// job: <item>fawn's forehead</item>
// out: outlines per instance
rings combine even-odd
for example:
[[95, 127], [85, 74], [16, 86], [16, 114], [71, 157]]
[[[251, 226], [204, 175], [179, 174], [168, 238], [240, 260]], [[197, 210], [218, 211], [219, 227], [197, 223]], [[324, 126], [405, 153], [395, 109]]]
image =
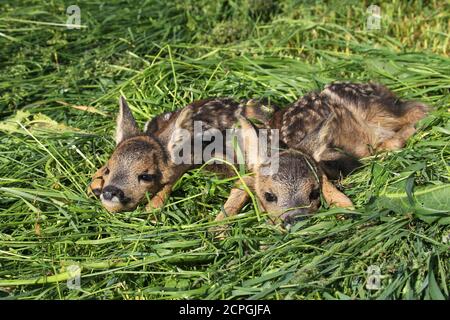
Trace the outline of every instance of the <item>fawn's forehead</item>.
[[122, 164], [131, 162], [136, 163], [142, 162], [143, 163], [151, 161], [157, 163], [163, 159], [164, 154], [161, 145], [157, 141], [153, 139], [149, 136], [138, 136], [126, 140], [120, 143], [116, 148], [110, 160], [110, 164]]
[[276, 168], [268, 178], [273, 181], [277, 181], [283, 184], [289, 183], [287, 184], [298, 185], [304, 183], [314, 183], [317, 179], [315, 173], [315, 165], [312, 160], [308, 159], [303, 154], [295, 152], [280, 152], [278, 159], [278, 165], [274, 167]]

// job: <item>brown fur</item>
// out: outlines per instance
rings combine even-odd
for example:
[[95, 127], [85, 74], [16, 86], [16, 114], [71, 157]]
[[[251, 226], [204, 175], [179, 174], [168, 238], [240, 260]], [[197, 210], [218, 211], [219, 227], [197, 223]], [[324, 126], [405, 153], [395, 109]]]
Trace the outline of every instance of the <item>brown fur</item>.
[[[320, 192], [322, 187], [323, 173], [311, 157], [297, 150], [288, 149], [279, 152], [276, 160], [278, 165], [273, 173], [270, 169], [270, 163], [258, 157], [254, 163], [247, 163], [247, 167], [254, 174], [244, 178], [232, 191], [224, 207], [226, 211], [219, 215], [216, 220], [220, 220], [238, 213], [249, 198], [246, 191], [241, 187], [241, 182], [245, 183], [250, 190], [254, 192], [260, 208], [269, 214], [270, 220], [275, 223], [281, 221], [288, 224], [312, 214], [320, 207]], [[250, 150], [252, 146], [258, 145], [258, 130], [246, 118], [240, 117], [243, 138], [242, 145], [243, 151], [258, 154], [258, 150]], [[347, 199], [347, 204], [352, 202], [343, 194], [334, 188], [326, 200], [338, 205], [344, 203], [335, 199]], [[224, 228], [219, 229], [221, 235]], [[332, 190], [327, 183], [328, 190]]]
[[335, 178], [339, 174], [347, 174], [358, 166], [358, 159], [368, 156], [378, 151], [395, 150], [403, 147], [408, 138], [415, 132], [414, 126], [416, 122], [425, 117], [428, 107], [418, 102], [405, 102], [399, 99], [385, 87], [379, 84], [365, 84], [339, 83], [328, 85], [322, 92], [308, 94], [287, 108], [276, 113], [271, 123], [271, 127], [280, 129], [282, 141], [291, 148], [303, 151], [311, 155], [330, 176]]
[[[89, 189], [96, 195], [102, 198], [102, 202], [106, 209], [112, 212], [131, 210], [146, 199], [145, 195], [149, 194], [152, 199], [147, 208], [161, 207], [170, 194], [173, 184], [187, 171], [197, 166], [193, 164], [186, 164], [176, 165], [171, 162], [170, 155], [170, 142], [175, 130], [175, 124], [185, 129], [192, 130], [191, 121], [201, 121], [204, 125], [204, 130], [215, 128], [221, 131], [234, 127], [238, 115], [255, 117], [258, 121], [267, 124], [269, 120], [269, 111], [274, 112], [270, 107], [266, 107], [267, 113], [254, 110], [257, 103], [252, 100], [247, 107], [247, 101], [243, 101], [241, 104], [228, 98], [218, 98], [196, 101], [181, 110], [163, 114], [154, 118], [146, 124], [144, 134], [139, 130], [128, 106], [123, 98], [121, 98], [116, 137], [117, 146], [108, 162], [94, 174], [92, 182]], [[224, 166], [214, 165], [209, 167], [216, 171], [229, 172]], [[152, 176], [151, 181], [146, 181], [138, 178], [143, 174]], [[179, 118], [183, 111], [186, 119]], [[104, 198], [107, 193], [112, 201]]]
[[[260, 176], [258, 168], [252, 168], [256, 175], [248, 183], [258, 196], [261, 207], [267, 211], [274, 213], [273, 217], [277, 218], [287, 208], [292, 208], [301, 204], [307, 205], [288, 217], [313, 213], [318, 207], [318, 201], [309, 201], [305, 198], [320, 182], [323, 197], [328, 204], [343, 207], [352, 207], [352, 201], [329, 182], [327, 176], [334, 178], [347, 174], [359, 166], [359, 159], [370, 155], [377, 151], [396, 150], [403, 147], [407, 140], [415, 131], [414, 126], [421, 119], [425, 117], [428, 107], [421, 103], [400, 100], [384, 86], [377, 84], [362, 84], [341, 83], [328, 85], [322, 92], [308, 94], [286, 108], [275, 112], [270, 123], [271, 127], [280, 130], [281, 142], [289, 148], [280, 158], [284, 163], [277, 174], [269, 176]], [[303, 162], [309, 158], [300, 156], [285, 157], [293, 149], [311, 155], [310, 163], [319, 163], [316, 172], [321, 178], [317, 184]], [[232, 193], [226, 204], [236, 214], [240, 209], [239, 205], [243, 203], [242, 190]], [[280, 199], [275, 203], [265, 202], [263, 194], [268, 191], [272, 192]]]
[[[257, 145], [258, 127], [253, 126], [247, 119], [252, 118], [263, 127], [269, 126], [280, 131], [281, 144], [290, 148], [280, 153], [278, 172], [270, 174], [264, 173], [265, 165], [259, 158], [256, 164], [247, 164], [248, 169], [255, 174], [243, 180], [256, 195], [261, 208], [269, 213], [274, 222], [281, 218], [286, 221], [314, 213], [320, 205], [320, 189], [328, 204], [351, 208], [352, 202], [328, 181], [327, 176], [333, 178], [351, 171], [359, 165], [358, 159], [372, 154], [377, 151], [400, 149], [415, 131], [414, 124], [425, 116], [428, 107], [420, 103], [400, 101], [386, 87], [376, 84], [330, 84], [322, 92], [308, 94], [287, 108], [282, 109], [254, 100], [244, 101], [240, 104], [228, 98], [197, 101], [178, 111], [163, 114], [148, 122], [144, 133], [137, 131], [134, 119], [128, 119], [131, 115], [130, 110], [120, 111], [117, 136], [126, 138], [119, 139], [117, 147], [108, 163], [94, 174], [91, 190], [99, 196], [109, 186], [117, 186], [125, 195], [125, 202], [103, 202], [104, 206], [112, 212], [133, 209], [144, 199], [147, 192], [152, 198], [147, 209], [160, 208], [170, 194], [173, 184], [187, 171], [197, 165], [175, 165], [170, 161], [173, 139], [177, 138], [176, 127], [192, 131], [192, 121], [202, 121], [204, 130], [212, 128], [222, 131], [232, 128], [238, 119], [247, 132], [244, 136], [244, 151], [249, 152], [249, 146]], [[232, 191], [224, 207], [226, 212], [219, 214], [216, 221], [238, 213], [250, 197], [240, 184]], [[209, 165], [212, 171], [233, 175], [225, 165]], [[152, 174], [152, 181], [138, 181], [137, 177], [143, 173]], [[124, 119], [126, 132], [120, 132], [121, 123]], [[126, 103], [121, 99], [121, 108], [127, 108]]]

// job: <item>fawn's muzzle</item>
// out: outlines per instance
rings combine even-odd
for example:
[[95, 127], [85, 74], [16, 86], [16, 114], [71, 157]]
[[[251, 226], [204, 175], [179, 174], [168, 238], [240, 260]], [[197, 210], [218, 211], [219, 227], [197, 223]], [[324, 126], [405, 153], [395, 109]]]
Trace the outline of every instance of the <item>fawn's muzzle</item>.
[[127, 202], [127, 198], [125, 196], [123, 191], [115, 186], [110, 185], [103, 188], [101, 196], [102, 200], [109, 201], [117, 201], [123, 203]]
[[298, 209], [289, 211], [280, 216], [282, 220], [284, 225], [293, 225], [298, 222], [308, 217], [309, 210], [306, 208], [301, 208], [303, 209]]

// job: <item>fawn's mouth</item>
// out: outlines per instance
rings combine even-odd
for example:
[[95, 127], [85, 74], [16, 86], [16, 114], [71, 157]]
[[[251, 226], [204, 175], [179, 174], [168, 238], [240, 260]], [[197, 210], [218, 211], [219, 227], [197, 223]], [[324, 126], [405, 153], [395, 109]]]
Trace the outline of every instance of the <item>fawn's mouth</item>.
[[281, 221], [282, 220], [283, 224], [285, 227], [291, 225], [293, 225], [298, 222], [306, 219], [311, 215], [312, 215], [310, 208], [301, 208], [299, 209], [291, 210], [284, 213], [280, 216]]
[[103, 206], [104, 207], [110, 212], [117, 213], [115, 212], [131, 211], [135, 209], [137, 205], [133, 205], [130, 198], [119, 199], [118, 197], [113, 197], [109, 200], [104, 198], [102, 193], [100, 197], [101, 202]]

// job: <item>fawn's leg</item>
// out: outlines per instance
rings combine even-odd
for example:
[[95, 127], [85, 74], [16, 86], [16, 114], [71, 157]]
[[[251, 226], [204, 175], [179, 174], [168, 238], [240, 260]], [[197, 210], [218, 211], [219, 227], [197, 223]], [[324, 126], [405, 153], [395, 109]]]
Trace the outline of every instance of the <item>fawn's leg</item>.
[[353, 204], [349, 198], [335, 187], [328, 179], [325, 175], [322, 175], [322, 192], [325, 200], [330, 206], [332, 205], [345, 208], [348, 207], [353, 207]]
[[[248, 201], [250, 197], [246, 191], [242, 187], [242, 183], [243, 182], [239, 181], [236, 183], [236, 187], [231, 190], [230, 195], [227, 200], [224, 206], [224, 212], [219, 213], [214, 221], [220, 221], [229, 216], [233, 216], [239, 213], [242, 208]], [[249, 176], [245, 176], [243, 179], [245, 184], [248, 188], [252, 189], [254, 185], [254, 177]]]
[[[231, 190], [229, 197], [224, 205], [224, 211], [221, 212], [216, 216], [215, 221], [223, 221], [226, 217], [233, 216], [239, 213], [242, 208], [248, 201], [250, 197], [246, 190], [239, 188], [241, 183], [239, 181], [236, 187]], [[215, 234], [215, 238], [222, 240], [225, 238], [226, 232], [228, 225], [219, 225], [221, 226], [216, 226], [209, 229], [211, 233]], [[254, 179], [253, 177], [247, 177], [249, 176], [243, 178], [246, 185], [251, 188], [253, 187]]]
[[94, 173], [92, 180], [89, 186], [88, 187], [88, 193], [92, 193], [93, 194], [97, 197], [99, 197], [102, 191], [104, 182], [103, 176], [106, 169], [106, 165], [103, 166]]
[[215, 219], [215, 221], [221, 221], [225, 218], [229, 216], [233, 216], [239, 213], [242, 208], [248, 201], [249, 197], [248, 193], [244, 190], [237, 188], [233, 188], [230, 193], [230, 195], [226, 202], [224, 206], [224, 212], [220, 212]]
[[377, 150], [387, 151], [398, 150], [405, 146], [407, 139], [412, 136], [415, 132], [416, 131], [414, 127], [415, 126], [410, 125], [404, 127], [400, 130], [391, 138], [383, 141], [377, 146]]
[[154, 209], [158, 209], [163, 207], [166, 201], [170, 195], [172, 190], [173, 185], [171, 184], [167, 184], [169, 185], [166, 185], [157, 193], [155, 195], [146, 206], [146, 211], [150, 211]]
[[[414, 101], [406, 101], [402, 102], [400, 106], [403, 111], [403, 114], [394, 120], [400, 125], [400, 129], [395, 133], [393, 137], [385, 140], [380, 143], [377, 147], [378, 150], [390, 151], [391, 150], [397, 150], [401, 148], [405, 145], [407, 140], [415, 133], [415, 124], [426, 116], [429, 110], [428, 106], [422, 103]], [[391, 118], [389, 122], [394, 122]], [[381, 121], [381, 125], [383, 126], [383, 122]]]
[[[244, 190], [237, 188], [233, 188], [230, 193], [230, 195], [226, 202], [224, 206], [224, 211], [221, 212], [216, 216], [215, 221], [223, 221], [226, 217], [233, 216], [239, 213], [242, 208], [247, 202], [249, 198], [248, 193]], [[223, 240], [226, 236], [226, 232], [228, 228], [228, 225], [223, 225], [215, 226], [209, 229], [210, 232], [214, 234], [216, 239]]]

